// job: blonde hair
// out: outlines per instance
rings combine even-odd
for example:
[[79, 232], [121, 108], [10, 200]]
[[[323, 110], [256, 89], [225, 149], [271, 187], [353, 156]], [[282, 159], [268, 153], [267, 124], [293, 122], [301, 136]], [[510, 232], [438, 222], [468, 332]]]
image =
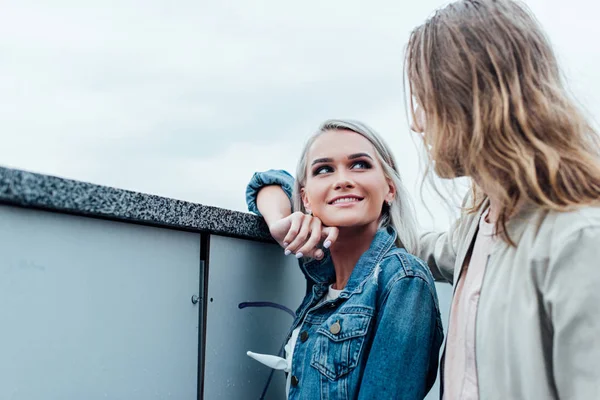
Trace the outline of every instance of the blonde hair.
[[486, 199], [482, 194], [481, 187], [501, 200], [498, 223], [504, 239], [514, 245], [506, 232], [506, 222], [521, 200], [531, 202], [544, 209], [562, 211], [583, 205], [597, 204], [600, 198], [600, 148], [598, 135], [569, 96], [562, 80], [559, 67], [551, 46], [538, 23], [524, 5], [510, 0], [461, 0], [446, 6], [411, 33], [406, 53], [405, 67], [410, 91], [410, 111], [415, 122], [415, 101], [424, 111], [424, 141], [430, 146], [429, 163], [441, 178], [451, 178], [464, 175], [473, 178], [472, 189], [475, 201], [468, 211], [473, 212], [480, 208]]
[[393, 227], [397, 234], [396, 246], [405, 248], [409, 253], [418, 254], [418, 240], [417, 227], [414, 210], [409, 194], [403, 184], [397, 169], [395, 160], [388, 146], [378, 134], [366, 124], [352, 120], [340, 120], [332, 119], [324, 122], [315, 134], [310, 137], [303, 150], [297, 166], [295, 183], [292, 198], [294, 210], [306, 213], [301, 194], [301, 189], [306, 185], [308, 165], [308, 153], [312, 145], [319, 136], [328, 131], [337, 130], [347, 130], [361, 135], [372, 144], [376, 152], [376, 157], [382, 166], [384, 175], [394, 183], [396, 194], [390, 205], [384, 204], [379, 222], [380, 227]]

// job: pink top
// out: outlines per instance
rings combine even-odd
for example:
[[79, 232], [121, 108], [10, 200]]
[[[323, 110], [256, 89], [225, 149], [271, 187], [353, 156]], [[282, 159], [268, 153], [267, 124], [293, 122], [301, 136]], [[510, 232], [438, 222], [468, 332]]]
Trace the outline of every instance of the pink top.
[[488, 257], [495, 239], [494, 234], [494, 225], [486, 221], [489, 209], [481, 217], [478, 231], [470, 260], [464, 266], [456, 288], [451, 307], [449, 327], [447, 339], [444, 372], [444, 400], [479, 400], [478, 381], [476, 368], [475, 347], [476, 317], [479, 298]]

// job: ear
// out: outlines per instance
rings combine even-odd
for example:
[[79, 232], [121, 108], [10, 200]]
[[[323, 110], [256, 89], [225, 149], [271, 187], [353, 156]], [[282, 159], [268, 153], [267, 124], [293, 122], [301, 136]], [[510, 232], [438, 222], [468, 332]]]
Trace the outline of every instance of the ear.
[[388, 178], [389, 179], [386, 179], [388, 186], [388, 191], [386, 195], [385, 196], [385, 201], [389, 203], [390, 202], [392, 202], [395, 198], [397, 193], [396, 188], [392, 180]]
[[301, 196], [302, 200], [305, 210], [309, 213], [311, 212], [311, 208], [309, 198], [307, 193], [304, 188], [301, 188], [300, 191]]

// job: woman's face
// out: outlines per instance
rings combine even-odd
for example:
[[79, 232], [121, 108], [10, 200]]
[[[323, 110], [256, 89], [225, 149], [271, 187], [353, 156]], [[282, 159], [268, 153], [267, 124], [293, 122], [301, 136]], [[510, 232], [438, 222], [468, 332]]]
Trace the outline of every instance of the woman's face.
[[371, 143], [361, 135], [348, 130], [332, 130], [321, 134], [314, 142], [307, 153], [307, 176], [306, 183], [302, 190], [302, 197], [306, 209], [312, 211], [326, 226], [349, 227], [360, 227], [372, 224], [377, 225], [381, 214], [384, 202], [394, 200], [395, 188], [392, 183], [384, 174], [383, 169], [376, 156], [376, 151]]
[[[435, 133], [430, 131], [426, 132], [427, 127], [425, 113], [422, 107], [414, 100], [414, 117], [411, 123], [411, 130], [421, 135], [422, 139], [430, 158], [434, 163], [434, 169], [438, 176], [445, 179], [449, 179], [464, 176], [464, 169], [461, 162], [461, 158], [456, 156], [456, 150], [452, 145], [452, 141], [445, 140], [443, 152], [439, 152], [434, 146], [436, 138], [431, 136]], [[436, 143], [439, 145], [439, 141]]]
[[410, 128], [413, 132], [418, 133], [421, 137], [426, 148], [430, 155], [432, 155], [432, 145], [427, 143], [425, 129], [426, 129], [425, 118], [425, 113], [423, 109], [416, 100], [413, 100], [414, 107], [413, 118], [411, 122]]

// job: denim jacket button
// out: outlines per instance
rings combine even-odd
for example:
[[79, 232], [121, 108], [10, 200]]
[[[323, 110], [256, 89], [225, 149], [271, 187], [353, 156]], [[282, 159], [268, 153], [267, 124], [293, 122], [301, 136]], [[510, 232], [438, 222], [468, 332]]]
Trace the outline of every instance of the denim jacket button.
[[302, 333], [301, 331], [300, 338], [301, 342], [306, 342], [307, 338], [308, 340], [309, 335], [307, 331], [303, 331]]
[[341, 330], [341, 326], [339, 322], [340, 321], [336, 321], [335, 323], [330, 326], [330, 331], [332, 334], [337, 335]]
[[291, 378], [291, 382], [290, 382], [293, 387], [295, 387], [299, 384], [299, 380], [294, 374]]

